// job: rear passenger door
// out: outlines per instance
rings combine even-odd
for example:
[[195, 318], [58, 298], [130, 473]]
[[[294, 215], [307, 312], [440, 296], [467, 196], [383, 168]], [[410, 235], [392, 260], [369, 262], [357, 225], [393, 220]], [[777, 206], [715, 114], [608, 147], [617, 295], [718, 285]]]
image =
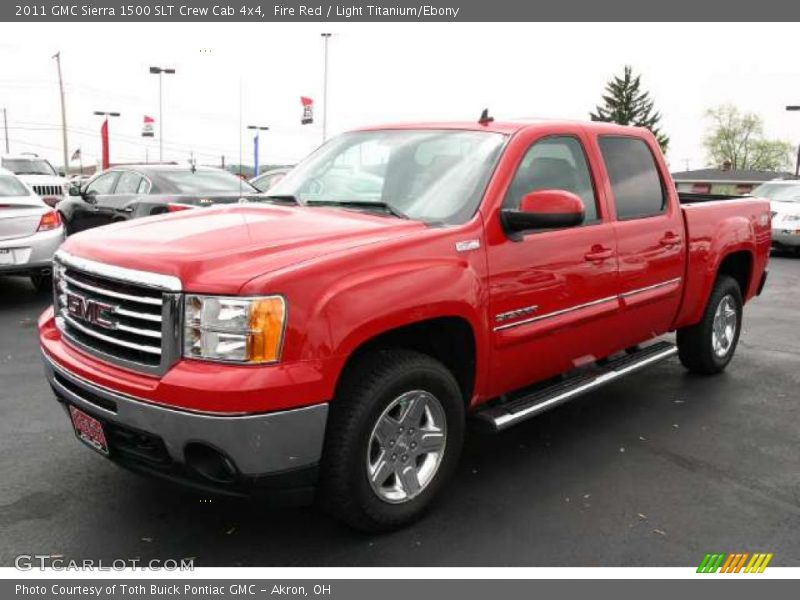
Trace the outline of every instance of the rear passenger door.
[[663, 174], [666, 168], [655, 140], [632, 136], [613, 135], [599, 135], [597, 142], [608, 177], [607, 191], [616, 219], [615, 226], [619, 267], [619, 282], [621, 306], [619, 328], [620, 343], [627, 347], [668, 331], [679, 308], [685, 262], [685, 246], [683, 220], [674, 188], [668, 186]]

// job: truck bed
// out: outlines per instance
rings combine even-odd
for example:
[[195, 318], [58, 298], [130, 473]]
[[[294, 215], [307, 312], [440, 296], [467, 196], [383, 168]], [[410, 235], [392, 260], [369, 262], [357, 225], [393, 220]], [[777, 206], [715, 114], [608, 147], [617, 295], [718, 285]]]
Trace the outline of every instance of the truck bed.
[[722, 194], [709, 194], [685, 192], [678, 192], [678, 197], [681, 204], [697, 203], [726, 200], [750, 198], [752, 196], [746, 196]]
[[704, 194], [679, 194], [687, 244], [687, 254], [684, 293], [681, 309], [675, 324], [676, 328], [696, 323], [702, 315], [707, 294], [712, 285], [722, 258], [736, 252], [747, 253], [750, 257], [749, 271], [750, 275], [747, 289], [741, 291], [745, 302], [755, 295], [768, 260], [771, 243], [770, 206], [767, 200], [753, 197], [708, 195]]

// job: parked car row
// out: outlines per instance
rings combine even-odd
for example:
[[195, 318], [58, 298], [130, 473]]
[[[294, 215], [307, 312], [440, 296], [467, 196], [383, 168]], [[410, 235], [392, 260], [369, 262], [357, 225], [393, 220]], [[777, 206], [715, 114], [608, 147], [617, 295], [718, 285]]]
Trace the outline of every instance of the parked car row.
[[78, 176], [69, 181], [59, 175], [48, 161], [33, 154], [3, 155], [0, 171], [0, 275], [29, 276], [36, 289], [45, 290], [51, 286], [51, 263], [56, 250], [67, 235], [104, 225], [140, 217], [228, 203], [262, 200], [260, 194], [271, 188], [291, 170], [287, 167], [270, 170], [248, 182], [227, 171], [211, 167], [156, 164], [117, 166], [90, 177]]
[[772, 239], [773, 247], [783, 250], [790, 250], [800, 255], [800, 180], [783, 180], [764, 183], [753, 190], [752, 196], [766, 198], [770, 201], [772, 225]]

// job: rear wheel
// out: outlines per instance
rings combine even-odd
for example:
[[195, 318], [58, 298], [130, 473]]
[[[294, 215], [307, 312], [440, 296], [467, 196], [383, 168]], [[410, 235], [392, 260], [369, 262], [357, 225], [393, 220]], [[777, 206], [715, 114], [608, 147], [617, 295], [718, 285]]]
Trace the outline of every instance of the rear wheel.
[[677, 339], [680, 360], [684, 366], [692, 372], [709, 375], [721, 372], [730, 362], [735, 352], [741, 330], [742, 314], [742, 297], [738, 282], [729, 276], [722, 275], [716, 281], [702, 319], [698, 324], [678, 330]]
[[427, 355], [405, 350], [383, 350], [372, 356], [363, 358], [348, 372], [331, 406], [320, 476], [320, 501], [328, 512], [358, 529], [371, 532], [395, 529], [411, 523], [422, 515], [444, 486], [454, 471], [460, 454], [464, 433], [464, 404], [460, 389], [452, 374], [440, 363]]

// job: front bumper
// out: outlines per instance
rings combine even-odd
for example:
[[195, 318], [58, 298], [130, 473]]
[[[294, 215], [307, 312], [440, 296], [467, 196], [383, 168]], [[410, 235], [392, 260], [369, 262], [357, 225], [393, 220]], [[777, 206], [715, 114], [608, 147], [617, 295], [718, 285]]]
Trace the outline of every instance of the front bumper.
[[0, 241], [0, 249], [8, 249], [12, 258], [11, 264], [0, 264], [0, 274], [27, 274], [51, 268], [54, 254], [64, 240], [65, 236], [63, 227], [49, 231], [39, 232], [26, 237]]
[[[167, 408], [99, 386], [71, 372], [43, 353], [46, 376], [56, 396], [64, 405], [71, 404], [101, 421], [108, 432], [109, 458], [131, 469], [162, 477], [200, 489], [238, 495], [252, 493], [260, 489], [273, 490], [284, 487], [311, 490], [315, 482], [316, 468], [321, 456], [328, 410], [328, 403], [263, 414], [225, 416]], [[193, 462], [197, 447], [213, 450], [228, 459], [234, 468], [230, 478], [210, 477]]]

